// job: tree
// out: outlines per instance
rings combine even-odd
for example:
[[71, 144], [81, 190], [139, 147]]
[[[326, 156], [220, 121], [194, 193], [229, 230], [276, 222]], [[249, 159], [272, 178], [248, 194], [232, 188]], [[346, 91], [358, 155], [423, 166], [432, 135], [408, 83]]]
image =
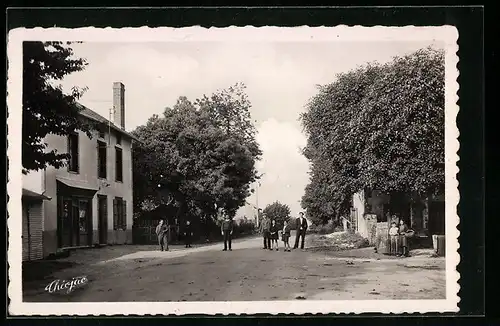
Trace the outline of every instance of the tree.
[[263, 211], [269, 219], [274, 220], [275, 220], [277, 225], [282, 228], [284, 221], [289, 219], [290, 217], [290, 209], [288, 205], [280, 203], [279, 201], [275, 201], [275, 202], [266, 206]]
[[[360, 162], [360, 181], [363, 185], [389, 193], [393, 192], [416, 193], [420, 195], [435, 194], [444, 192], [444, 75], [444, 52], [425, 49], [401, 58], [397, 58], [389, 65], [383, 66], [383, 72], [372, 87], [370, 96], [366, 98], [362, 114], [364, 118], [360, 123], [370, 132], [365, 134], [365, 140]], [[383, 110], [383, 114], [377, 113]]]
[[[238, 208], [245, 204], [245, 200], [250, 194], [250, 184], [257, 179], [255, 164], [261, 153], [253, 134], [253, 125], [246, 125], [250, 130], [245, 130], [242, 124], [233, 124], [240, 126], [233, 128], [230, 133], [221, 122], [221, 117], [215, 114], [220, 104], [206, 97], [193, 103], [185, 97], [180, 97], [174, 108], [167, 108], [162, 117], [154, 116], [143, 126], [138, 127], [133, 133], [142, 142], [133, 151], [134, 168], [134, 177], [137, 187], [134, 191], [134, 205], [140, 209], [145, 201], [153, 202], [157, 205], [165, 204], [166, 198], [174, 198], [174, 202], [180, 207], [181, 214], [212, 221], [221, 210], [233, 218]], [[232, 107], [232, 117], [245, 116], [249, 106], [249, 102], [240, 108], [241, 101], [235, 100], [225, 96], [225, 104]], [[220, 91], [222, 95], [232, 91]]]
[[383, 65], [372, 63], [339, 75], [334, 83], [319, 88], [319, 93], [309, 101], [306, 112], [300, 117], [308, 136], [308, 142], [303, 154], [312, 162], [311, 181], [307, 188], [301, 204], [312, 218], [325, 222], [330, 219], [348, 211], [353, 193], [366, 188], [376, 189], [389, 194], [402, 193], [424, 195], [444, 192], [444, 52], [428, 48], [403, 57], [394, 58], [392, 62]]
[[93, 124], [85, 120], [79, 115], [80, 109], [76, 102], [85, 90], [74, 86], [70, 94], [64, 94], [61, 85], [55, 84], [69, 74], [83, 70], [87, 64], [83, 58], [74, 58], [70, 43], [26, 41], [23, 44], [23, 112], [22, 141], [22, 155], [23, 173], [25, 174], [32, 170], [43, 169], [50, 165], [58, 168], [64, 165], [69, 157], [68, 153], [59, 153], [55, 150], [47, 151], [47, 145], [42, 140], [49, 134], [65, 136], [80, 130], [84, 132], [90, 137]]
[[197, 107], [208, 114], [217, 127], [225, 132], [229, 137], [238, 141], [246, 147], [254, 157], [260, 157], [262, 153], [255, 138], [256, 130], [251, 119], [250, 109], [252, 106], [245, 92], [246, 86], [242, 83], [237, 83], [227, 89], [219, 90], [214, 93], [209, 97], [205, 96], [195, 102]]

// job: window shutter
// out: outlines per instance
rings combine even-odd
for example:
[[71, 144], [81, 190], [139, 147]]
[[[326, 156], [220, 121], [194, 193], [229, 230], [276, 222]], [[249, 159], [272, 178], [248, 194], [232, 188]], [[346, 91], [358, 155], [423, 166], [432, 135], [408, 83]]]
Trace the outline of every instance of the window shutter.
[[98, 139], [97, 142], [97, 176], [100, 177], [101, 177], [101, 145]]
[[[71, 135], [68, 135], [67, 138], [67, 154], [69, 154], [71, 156], [71, 142], [72, 143], [71, 139]], [[72, 166], [72, 158], [73, 157], [70, 157], [68, 161], [68, 171], [70, 171]]]
[[126, 216], [127, 218], [126, 204], [126, 200], [123, 200], [122, 203], [122, 225], [121, 225], [123, 230], [126, 230], [127, 228], [127, 221]]
[[113, 198], [113, 229], [116, 230], [118, 229], [118, 205], [116, 197], [114, 200]]
[[79, 135], [78, 132], [75, 136], [75, 145], [76, 149], [75, 150], [76, 154], [75, 161], [75, 171], [78, 172], [79, 172]]

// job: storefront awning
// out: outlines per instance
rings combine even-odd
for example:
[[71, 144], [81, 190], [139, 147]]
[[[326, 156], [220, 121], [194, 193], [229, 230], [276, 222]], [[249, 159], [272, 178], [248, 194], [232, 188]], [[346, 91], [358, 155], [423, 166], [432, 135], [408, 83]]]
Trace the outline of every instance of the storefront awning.
[[57, 190], [58, 194], [67, 195], [76, 195], [88, 197], [93, 197], [98, 190], [98, 188], [88, 184], [87, 182], [75, 180], [67, 179], [56, 177], [57, 183]]
[[23, 188], [22, 191], [22, 199], [25, 200], [51, 200], [51, 198], [42, 194], [36, 192]]

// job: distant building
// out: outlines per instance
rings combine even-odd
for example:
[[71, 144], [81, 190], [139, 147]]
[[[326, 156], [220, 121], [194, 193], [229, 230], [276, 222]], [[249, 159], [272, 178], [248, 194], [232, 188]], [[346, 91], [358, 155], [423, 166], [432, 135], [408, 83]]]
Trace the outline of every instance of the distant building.
[[81, 115], [85, 118], [97, 123], [98, 129], [91, 140], [84, 132], [78, 132], [66, 137], [50, 134], [44, 140], [50, 150], [55, 149], [60, 152], [72, 155], [66, 167], [56, 169], [51, 166], [41, 171], [32, 172], [23, 177], [23, 187], [53, 199], [49, 201], [45, 200], [41, 203], [43, 224], [43, 257], [62, 249], [91, 246], [95, 244], [132, 244], [133, 196], [132, 159], [132, 146], [134, 138], [131, 134], [125, 131], [125, 89], [123, 83], [113, 83], [114, 123], [82, 105]]

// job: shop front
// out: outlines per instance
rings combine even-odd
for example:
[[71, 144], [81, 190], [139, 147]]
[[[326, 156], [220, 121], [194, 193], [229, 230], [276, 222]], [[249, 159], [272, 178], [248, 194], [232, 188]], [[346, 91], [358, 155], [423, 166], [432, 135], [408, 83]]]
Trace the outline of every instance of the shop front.
[[68, 183], [58, 182], [57, 196], [58, 204], [58, 248], [65, 248], [91, 246], [93, 242], [92, 236], [93, 232], [92, 217], [92, 203], [97, 189], [92, 189], [78, 188]]

